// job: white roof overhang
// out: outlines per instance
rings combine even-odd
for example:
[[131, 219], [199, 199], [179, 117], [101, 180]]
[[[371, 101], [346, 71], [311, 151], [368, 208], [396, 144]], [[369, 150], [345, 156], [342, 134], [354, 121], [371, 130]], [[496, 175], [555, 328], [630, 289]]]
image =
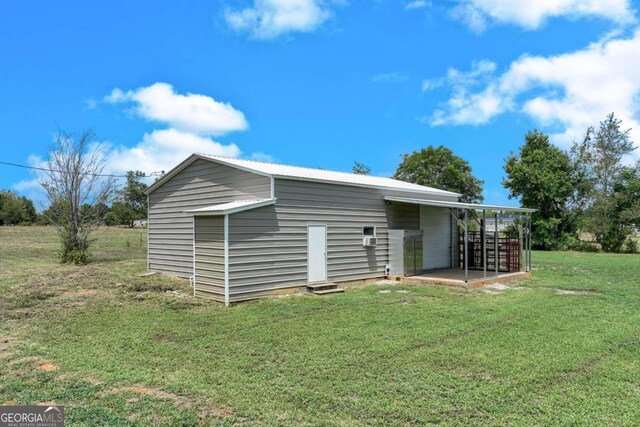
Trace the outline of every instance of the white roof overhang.
[[271, 205], [275, 203], [277, 199], [271, 199], [245, 200], [224, 203], [185, 211], [183, 212], [197, 216], [226, 215], [244, 211], [257, 208]]
[[460, 209], [481, 210], [486, 210], [506, 212], [510, 212], [531, 213], [536, 211], [536, 209], [525, 208], [495, 205], [481, 204], [433, 200], [428, 200], [409, 198], [386, 196], [382, 198], [389, 202], [396, 202], [429, 206]]

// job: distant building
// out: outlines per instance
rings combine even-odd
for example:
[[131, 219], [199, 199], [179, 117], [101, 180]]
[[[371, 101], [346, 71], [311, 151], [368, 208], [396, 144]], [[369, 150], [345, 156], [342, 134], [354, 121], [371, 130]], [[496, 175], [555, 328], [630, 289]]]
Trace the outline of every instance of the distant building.
[[[498, 223], [498, 231], [501, 232], [508, 228], [510, 226], [515, 224], [515, 218], [509, 217], [505, 217], [503, 218], [499, 218]], [[486, 218], [486, 232], [495, 232], [495, 218]]]
[[146, 228], [148, 220], [146, 219], [139, 219], [133, 221], [133, 227], [136, 228]]

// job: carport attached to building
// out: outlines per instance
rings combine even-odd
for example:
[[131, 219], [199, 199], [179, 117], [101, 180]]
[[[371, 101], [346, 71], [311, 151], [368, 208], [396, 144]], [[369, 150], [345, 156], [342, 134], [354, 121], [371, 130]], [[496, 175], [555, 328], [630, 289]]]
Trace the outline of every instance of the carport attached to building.
[[[480, 204], [386, 196], [383, 199], [388, 203], [412, 204], [420, 206], [420, 227], [423, 231], [423, 273], [414, 276], [414, 281], [429, 283], [487, 283], [489, 279], [501, 277], [505, 279], [529, 275], [531, 267], [531, 242], [530, 238], [531, 214], [535, 209]], [[519, 220], [519, 237], [511, 237], [503, 235], [495, 228], [491, 231], [487, 231], [487, 219], [491, 218], [495, 224], [506, 213]], [[476, 224], [473, 231], [469, 230], [472, 223]]]

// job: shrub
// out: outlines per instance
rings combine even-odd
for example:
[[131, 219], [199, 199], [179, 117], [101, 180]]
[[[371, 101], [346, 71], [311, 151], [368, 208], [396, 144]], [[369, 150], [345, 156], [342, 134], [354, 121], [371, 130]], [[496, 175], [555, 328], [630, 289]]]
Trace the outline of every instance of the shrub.
[[638, 253], [638, 242], [632, 238], [628, 238], [625, 243], [624, 250], [627, 253], [633, 254]]
[[75, 236], [71, 233], [63, 229], [61, 229], [59, 233], [61, 242], [61, 246], [59, 254], [60, 260], [63, 263], [71, 263], [79, 265], [88, 263], [91, 257], [89, 249], [90, 240], [87, 235], [83, 235]]
[[576, 238], [573, 238], [568, 241], [567, 249], [576, 251], [585, 252], [589, 252], [594, 253], [599, 252], [600, 249], [597, 243], [585, 241], [580, 240]]
[[591, 242], [581, 242], [580, 246], [579, 251], [584, 252], [588, 252], [595, 253], [600, 251], [598, 244]]
[[606, 252], [613, 252], [617, 253], [621, 252], [626, 238], [625, 234], [617, 232], [611, 232], [604, 235], [602, 239], [602, 249]]

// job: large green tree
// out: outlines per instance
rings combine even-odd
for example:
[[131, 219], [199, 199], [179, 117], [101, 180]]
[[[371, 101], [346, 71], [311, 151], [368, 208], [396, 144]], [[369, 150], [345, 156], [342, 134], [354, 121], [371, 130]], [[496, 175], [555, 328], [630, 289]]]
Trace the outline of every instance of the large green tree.
[[628, 225], [636, 227], [640, 227], [640, 160], [634, 168], [626, 167], [622, 170], [619, 181], [614, 186], [614, 190], [616, 209], [616, 213], [619, 217], [619, 221], [624, 225]]
[[585, 230], [592, 233], [605, 251], [620, 251], [629, 229], [620, 226], [617, 203], [616, 188], [620, 188], [629, 172], [623, 163], [624, 157], [634, 151], [633, 143], [630, 139], [630, 129], [622, 130], [621, 125], [622, 121], [617, 119], [612, 112], [600, 125], [598, 129], [589, 128], [583, 141], [573, 145], [572, 152], [579, 171], [587, 184], [582, 190], [584, 213], [582, 224]]
[[144, 181], [146, 175], [140, 171], [128, 171], [126, 174], [126, 183], [116, 194], [116, 200], [111, 207], [104, 220], [110, 225], [116, 224], [133, 226], [133, 222], [138, 219], [147, 218], [147, 198], [144, 192], [148, 186]]
[[634, 229], [640, 227], [640, 162], [634, 167], [623, 167], [619, 174], [618, 178], [613, 185], [613, 192], [611, 200], [609, 216], [611, 227], [605, 235], [602, 245], [605, 250], [618, 252], [622, 250], [623, 244]]
[[437, 188], [462, 194], [460, 200], [464, 202], [479, 202], [483, 200], [482, 191], [483, 182], [472, 174], [472, 169], [468, 162], [455, 154], [448, 148], [441, 146], [436, 147], [432, 146], [402, 156], [402, 160], [393, 177], [400, 180]]
[[36, 222], [37, 218], [37, 214], [33, 202], [29, 199], [23, 196], [19, 196], [10, 191], [2, 190], [0, 193], [0, 225], [15, 225], [32, 224]]
[[575, 218], [572, 214], [571, 205], [576, 193], [576, 189], [580, 184], [580, 177], [577, 173], [569, 154], [551, 144], [547, 135], [535, 130], [525, 135], [525, 143], [520, 148], [518, 153], [513, 153], [506, 158], [504, 168], [506, 176], [503, 180], [503, 185], [510, 191], [509, 198], [519, 198], [521, 206], [538, 210], [532, 215], [532, 246], [538, 249], [552, 250], [561, 248], [568, 236], [576, 232]]

